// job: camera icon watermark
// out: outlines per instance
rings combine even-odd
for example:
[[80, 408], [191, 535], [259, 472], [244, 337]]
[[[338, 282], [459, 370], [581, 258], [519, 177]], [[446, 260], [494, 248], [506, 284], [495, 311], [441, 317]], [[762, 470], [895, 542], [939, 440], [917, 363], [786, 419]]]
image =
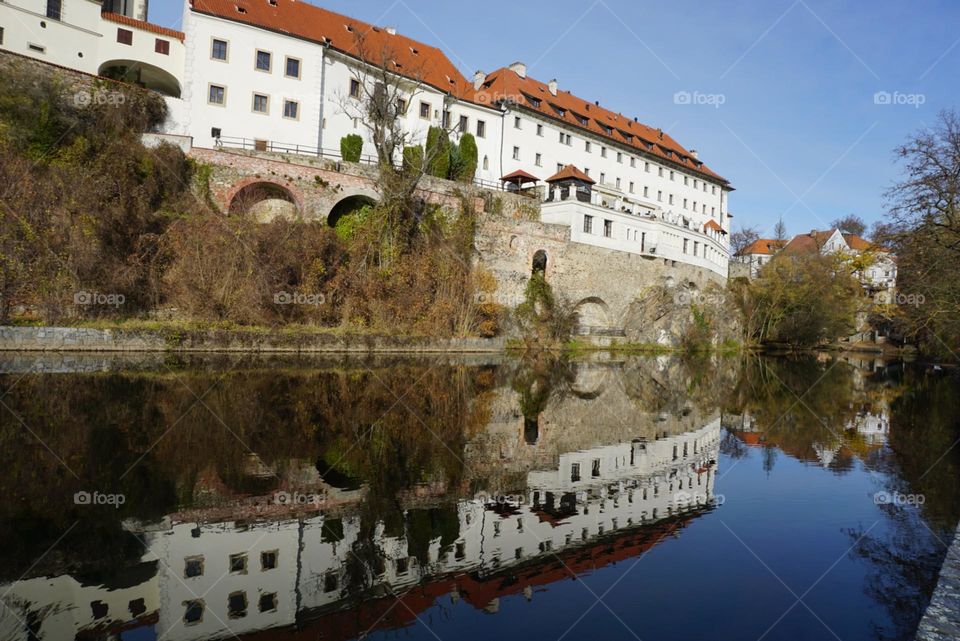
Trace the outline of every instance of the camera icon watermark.
[[675, 305], [682, 306], [690, 305], [705, 306], [722, 305], [724, 302], [724, 296], [712, 293], [704, 293], [697, 291], [683, 290], [679, 290], [674, 293], [673, 298]]
[[526, 301], [525, 296], [521, 294], [510, 294], [494, 292], [477, 292], [474, 297], [475, 304], [479, 306], [489, 305], [493, 305], [510, 308], [516, 307]]
[[91, 306], [112, 306], [116, 308], [122, 306], [125, 302], [125, 296], [122, 294], [111, 294], [82, 290], [74, 293], [73, 299], [74, 305]]
[[696, 91], [679, 91], [674, 93], [673, 98], [674, 105], [711, 106], [718, 109], [726, 102], [726, 98], [725, 94], [719, 93], [707, 93]]
[[98, 491], [91, 492], [85, 491], [77, 491], [73, 497], [75, 505], [84, 505], [101, 506], [103, 505], [112, 506], [117, 509], [126, 502], [125, 495], [121, 494], [112, 494], [102, 493]]
[[321, 293], [314, 293], [292, 292], [280, 291], [273, 294], [273, 303], [279, 305], [304, 305], [317, 306], [324, 305], [327, 301], [327, 297]]
[[926, 102], [926, 98], [925, 94], [919, 93], [904, 93], [897, 91], [892, 92], [884, 91], [879, 91], [874, 93], [873, 100], [874, 104], [882, 106], [890, 105], [895, 106], [911, 106], [918, 110]]
[[126, 96], [124, 92], [116, 91], [108, 91], [100, 89], [92, 91], [88, 90], [82, 90], [74, 93], [73, 100], [76, 107], [84, 108], [92, 106], [118, 106], [126, 103]]
[[891, 492], [887, 491], [879, 491], [873, 495], [874, 505], [894, 505], [899, 507], [908, 506], [922, 506], [925, 502], [925, 495], [921, 494], [906, 494], [895, 491]]

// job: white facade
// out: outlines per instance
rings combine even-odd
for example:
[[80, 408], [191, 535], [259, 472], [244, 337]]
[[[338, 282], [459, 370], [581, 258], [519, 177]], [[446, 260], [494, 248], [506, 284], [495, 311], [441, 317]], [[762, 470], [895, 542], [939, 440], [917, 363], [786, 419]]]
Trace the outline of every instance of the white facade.
[[22, 55], [87, 73], [113, 75], [122, 68], [128, 72], [124, 79], [173, 96], [179, 95], [184, 71], [184, 43], [174, 32], [134, 19], [115, 18], [102, 14], [102, 3], [92, 0], [62, 0], [59, 8], [49, 6], [47, 0], [4, 0], [0, 5], [0, 48]]

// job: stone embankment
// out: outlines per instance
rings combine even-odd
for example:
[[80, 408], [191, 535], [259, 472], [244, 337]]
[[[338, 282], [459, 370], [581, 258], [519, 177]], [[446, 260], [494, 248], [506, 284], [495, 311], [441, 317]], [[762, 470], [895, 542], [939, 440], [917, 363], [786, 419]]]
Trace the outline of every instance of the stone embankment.
[[960, 526], [949, 548], [942, 567], [939, 580], [929, 605], [920, 623], [916, 637], [918, 641], [955, 641], [960, 638]]
[[330, 333], [308, 333], [208, 330], [142, 330], [59, 327], [8, 327], [0, 327], [0, 351], [129, 352], [262, 352], [285, 353], [335, 352], [348, 353], [467, 353], [500, 352], [506, 348], [504, 339], [405, 337], [370, 335], [346, 335]]

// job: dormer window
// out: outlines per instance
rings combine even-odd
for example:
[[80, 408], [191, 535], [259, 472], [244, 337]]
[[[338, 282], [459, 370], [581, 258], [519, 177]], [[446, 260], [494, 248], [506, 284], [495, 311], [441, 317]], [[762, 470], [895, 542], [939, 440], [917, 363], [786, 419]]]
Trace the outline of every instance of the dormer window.
[[553, 110], [557, 115], [561, 117], [565, 117], [566, 113], [566, 110], [552, 103], [550, 103], [550, 105]]

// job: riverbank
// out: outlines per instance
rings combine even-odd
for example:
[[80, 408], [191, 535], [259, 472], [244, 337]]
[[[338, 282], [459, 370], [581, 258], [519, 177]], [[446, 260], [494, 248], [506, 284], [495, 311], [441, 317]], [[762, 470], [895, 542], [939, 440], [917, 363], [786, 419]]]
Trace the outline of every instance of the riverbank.
[[297, 329], [270, 330], [263, 328], [207, 328], [172, 325], [168, 327], [128, 327], [111, 328], [81, 327], [0, 326], [0, 351], [31, 352], [253, 352], [276, 353], [475, 353], [502, 352], [507, 344], [503, 338], [441, 338], [425, 336], [400, 336]]

